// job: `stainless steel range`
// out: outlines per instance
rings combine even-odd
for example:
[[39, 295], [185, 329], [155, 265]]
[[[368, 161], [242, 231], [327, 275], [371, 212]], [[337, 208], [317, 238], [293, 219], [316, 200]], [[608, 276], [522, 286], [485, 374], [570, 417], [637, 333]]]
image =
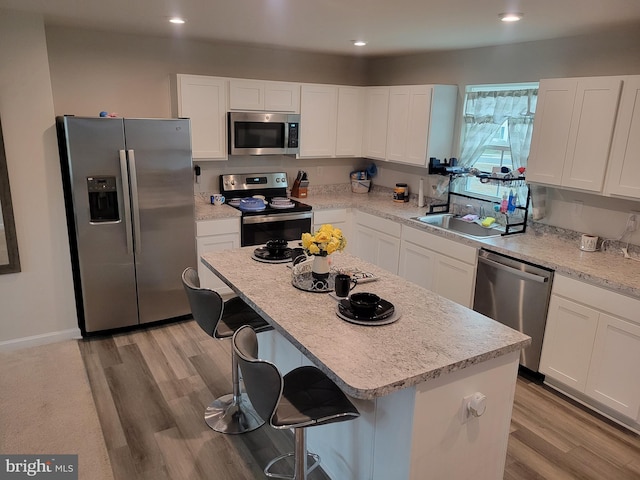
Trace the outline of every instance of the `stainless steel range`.
[[[238, 174], [220, 175], [220, 191], [225, 197], [227, 204], [242, 211], [241, 230], [241, 246], [262, 245], [272, 239], [300, 240], [302, 233], [311, 232], [312, 220], [312, 206], [288, 198], [288, 185], [286, 173]], [[264, 202], [254, 196], [264, 197]]]

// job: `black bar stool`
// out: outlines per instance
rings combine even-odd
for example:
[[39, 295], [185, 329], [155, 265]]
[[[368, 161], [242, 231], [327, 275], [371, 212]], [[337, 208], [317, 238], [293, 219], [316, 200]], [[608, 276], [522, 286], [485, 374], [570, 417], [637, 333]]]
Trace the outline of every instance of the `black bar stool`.
[[[235, 297], [225, 302], [216, 291], [201, 287], [197, 271], [193, 268], [187, 267], [182, 274], [182, 280], [192, 312], [193, 317], [201, 328], [209, 335], [218, 339], [230, 338], [241, 326], [250, 325], [258, 331], [270, 330], [272, 327], [239, 297]], [[255, 411], [246, 393], [241, 393], [238, 366], [236, 357], [232, 350], [232, 373], [233, 393], [221, 396], [208, 406], [205, 412], [205, 420], [209, 427], [218, 432], [228, 434], [237, 434], [252, 431], [262, 426], [265, 422]]]
[[[316, 455], [311, 454], [314, 461], [311, 467], [307, 467], [306, 428], [354, 419], [359, 416], [359, 412], [337, 385], [316, 367], [306, 366], [296, 368], [283, 377], [275, 365], [267, 361], [258, 359], [258, 344], [256, 332], [249, 325], [238, 329], [234, 335], [232, 343], [245, 384], [245, 389], [257, 412], [262, 418], [267, 419], [272, 427], [278, 429], [294, 428], [294, 452], [283, 455], [271, 461], [263, 471], [269, 477], [303, 480], [307, 478], [307, 474], [319, 465], [320, 458]], [[271, 473], [270, 469], [277, 462], [289, 456], [294, 456], [294, 476], [288, 476]]]

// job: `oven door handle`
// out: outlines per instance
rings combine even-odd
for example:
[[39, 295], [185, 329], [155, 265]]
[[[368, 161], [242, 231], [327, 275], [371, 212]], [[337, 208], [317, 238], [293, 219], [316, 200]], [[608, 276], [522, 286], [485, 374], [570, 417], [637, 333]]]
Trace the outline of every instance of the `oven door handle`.
[[281, 213], [275, 214], [255, 215], [251, 216], [242, 216], [242, 224], [250, 224], [267, 223], [283, 221], [294, 220], [301, 220], [309, 218], [312, 218], [312, 212], [306, 212], [302, 213], [298, 212], [299, 213], [293, 213], [285, 214]]

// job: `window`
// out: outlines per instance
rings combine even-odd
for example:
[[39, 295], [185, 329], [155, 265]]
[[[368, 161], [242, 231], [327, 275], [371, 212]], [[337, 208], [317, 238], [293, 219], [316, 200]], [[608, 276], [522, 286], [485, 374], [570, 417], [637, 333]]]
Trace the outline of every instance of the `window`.
[[[461, 166], [477, 169], [482, 172], [490, 173], [505, 167], [511, 170], [526, 166], [530, 143], [537, 96], [538, 83], [520, 84], [480, 85], [468, 86], [465, 93], [464, 122], [462, 133], [460, 162]], [[503, 195], [509, 193], [509, 188], [491, 183], [481, 183], [479, 179], [468, 176], [462, 187], [466, 194], [492, 200], [501, 199]]]

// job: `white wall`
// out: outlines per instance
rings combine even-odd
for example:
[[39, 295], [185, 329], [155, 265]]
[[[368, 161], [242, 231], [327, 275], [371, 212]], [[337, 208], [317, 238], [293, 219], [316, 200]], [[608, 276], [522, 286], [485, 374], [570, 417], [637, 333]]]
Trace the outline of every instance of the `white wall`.
[[[59, 165], [56, 142], [53, 102], [43, 22], [39, 16], [0, 11], [0, 109], [22, 271], [14, 274], [0, 275], [0, 350], [14, 347], [41, 343], [79, 335], [75, 307]], [[15, 339], [24, 340], [16, 344]]]

